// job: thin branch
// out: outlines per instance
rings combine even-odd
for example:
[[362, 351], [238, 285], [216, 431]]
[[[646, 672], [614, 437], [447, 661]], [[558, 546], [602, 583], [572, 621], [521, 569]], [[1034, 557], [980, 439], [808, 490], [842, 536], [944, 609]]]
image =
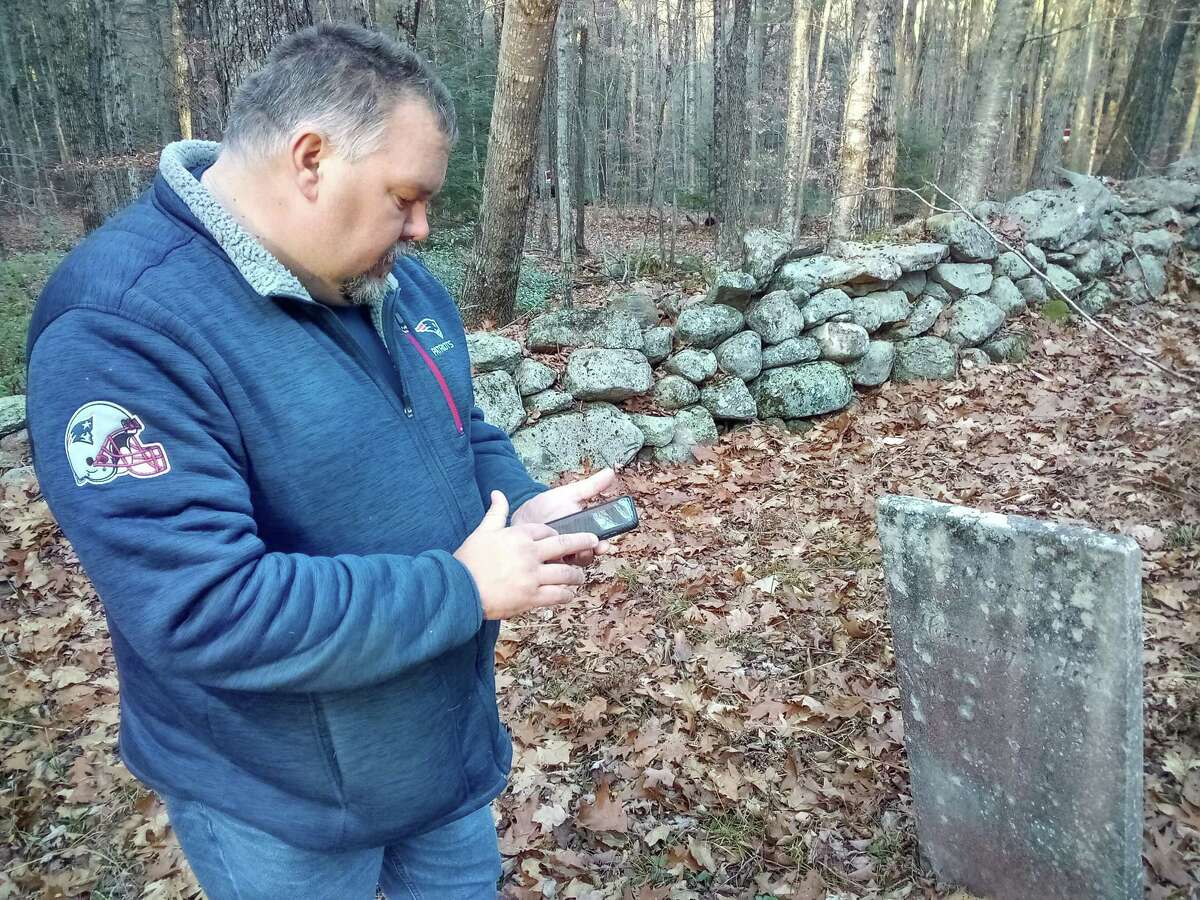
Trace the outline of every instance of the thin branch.
[[1089, 28], [1095, 25], [1134, 20], [1157, 19], [1163, 20], [1169, 25], [1181, 25], [1188, 26], [1200, 24], [1200, 19], [1175, 20], [1168, 17], [1152, 16], [1145, 14], [1112, 17], [1085, 22], [1037, 35], [1032, 35], [1025, 38], [1020, 49], [1024, 49], [1026, 45], [1033, 42], [1047, 39], [1063, 33]]
[[[1194, 385], [1200, 385], [1200, 380], [1193, 376], [1172, 370], [1125, 341], [1101, 323], [1076, 303], [1051, 281], [1048, 276], [1028, 259], [1025, 255], [999, 236], [954, 198], [932, 182], [925, 182], [925, 186], [934, 190], [953, 205], [953, 209], [942, 209], [911, 188], [887, 186], [867, 188], [855, 193], [841, 196], [855, 196], [874, 191], [887, 191], [908, 193], [935, 212], [961, 212], [986, 232], [1001, 246], [1014, 253], [1019, 258], [1051, 288], [1060, 295], [1065, 302], [1089, 324], [1138, 357], [1168, 375]], [[1140, 256], [1136, 254], [1141, 269]], [[840, 197], [833, 197], [835, 202]]]
[[1172, 377], [1193, 385], [1200, 385], [1200, 378], [1172, 370], [1124, 340], [1093, 317], [1049, 279], [1045, 272], [1032, 263], [1026, 256], [999, 236], [954, 198], [936, 185], [928, 182], [926, 184], [951, 203], [971, 220], [982, 228], [1001, 246], [1014, 253], [1042, 279], [1079, 315], [1089, 324], [1144, 361]]

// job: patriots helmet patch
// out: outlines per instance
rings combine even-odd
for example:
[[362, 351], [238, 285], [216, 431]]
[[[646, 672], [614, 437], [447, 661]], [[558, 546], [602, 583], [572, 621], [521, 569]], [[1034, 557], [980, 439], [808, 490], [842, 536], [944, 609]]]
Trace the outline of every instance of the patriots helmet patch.
[[125, 474], [140, 479], [156, 477], [170, 472], [170, 466], [164, 446], [160, 443], [143, 443], [141, 436], [145, 426], [139, 418], [120, 405], [106, 401], [95, 401], [83, 405], [73, 415], [67, 425], [65, 437], [66, 454], [77, 485], [106, 483]]

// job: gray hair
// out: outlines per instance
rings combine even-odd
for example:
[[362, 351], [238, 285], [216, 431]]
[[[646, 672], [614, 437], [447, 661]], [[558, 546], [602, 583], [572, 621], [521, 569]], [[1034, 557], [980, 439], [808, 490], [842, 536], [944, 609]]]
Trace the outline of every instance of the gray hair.
[[411, 98], [424, 100], [436, 117], [438, 125], [451, 144], [457, 139], [457, 119], [451, 96], [430, 65], [417, 54], [380, 33], [357, 26], [323, 24], [298, 31], [276, 47], [263, 67], [240, 85], [234, 97], [223, 136], [224, 143], [237, 154], [252, 157], [267, 157], [283, 149], [293, 129], [304, 121], [313, 124], [347, 159], [356, 160], [377, 150], [396, 103]]

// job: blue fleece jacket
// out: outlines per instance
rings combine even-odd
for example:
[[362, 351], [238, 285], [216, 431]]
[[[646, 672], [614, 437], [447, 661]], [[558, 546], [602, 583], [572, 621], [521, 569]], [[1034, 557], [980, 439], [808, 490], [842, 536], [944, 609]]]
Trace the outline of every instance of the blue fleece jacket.
[[418, 260], [405, 257], [393, 269], [394, 289], [371, 313], [404, 386], [400, 396], [378, 373], [338, 319], [222, 210], [196, 178], [218, 153], [215, 143], [183, 142], [167, 147], [150, 191], [73, 250], [49, 281], [36, 307], [29, 335], [28, 417], [42, 492], [100, 594], [108, 620], [121, 684], [120, 756], [137, 778], [158, 791], [203, 801], [301, 847], [329, 851], [377, 846], [436, 827], [488, 804], [505, 786], [512, 748], [496, 707], [493, 656], [498, 624], [484, 621], [475, 581], [452, 553], [481, 521], [491, 489], [503, 490], [514, 509], [545, 487], [530, 479], [505, 433], [485, 423], [474, 401], [464, 331], [453, 300]]

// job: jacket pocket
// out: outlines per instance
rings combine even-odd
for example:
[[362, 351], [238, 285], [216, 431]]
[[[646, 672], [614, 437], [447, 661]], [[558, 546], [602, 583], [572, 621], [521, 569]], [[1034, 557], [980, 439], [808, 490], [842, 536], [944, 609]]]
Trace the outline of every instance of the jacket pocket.
[[332, 748], [344, 782], [343, 788], [348, 811], [356, 821], [372, 823], [394, 833], [414, 832], [456, 810], [468, 798], [458, 717], [463, 714], [462, 704], [449, 690], [438, 669], [447, 656], [403, 676], [365, 690], [321, 695]]
[[205, 711], [210, 737], [217, 752], [243, 770], [287, 793], [335, 805], [343, 804], [342, 776], [323, 719], [309, 694], [213, 690], [207, 692]]
[[489, 640], [486, 625], [477, 635], [476, 640], [464, 645], [462, 657], [454, 671], [454, 688], [459, 706], [456, 722], [458, 730], [464, 778], [471, 793], [480, 790], [495, 781], [499, 765], [498, 754], [501, 728], [493, 683], [489, 677], [490, 669], [482, 669], [480, 651], [495, 644]]
[[312, 707], [312, 721], [322, 752], [331, 781], [335, 785], [340, 802], [344, 802], [344, 788], [342, 775], [322, 705], [317, 695], [309, 695], [310, 702]]

